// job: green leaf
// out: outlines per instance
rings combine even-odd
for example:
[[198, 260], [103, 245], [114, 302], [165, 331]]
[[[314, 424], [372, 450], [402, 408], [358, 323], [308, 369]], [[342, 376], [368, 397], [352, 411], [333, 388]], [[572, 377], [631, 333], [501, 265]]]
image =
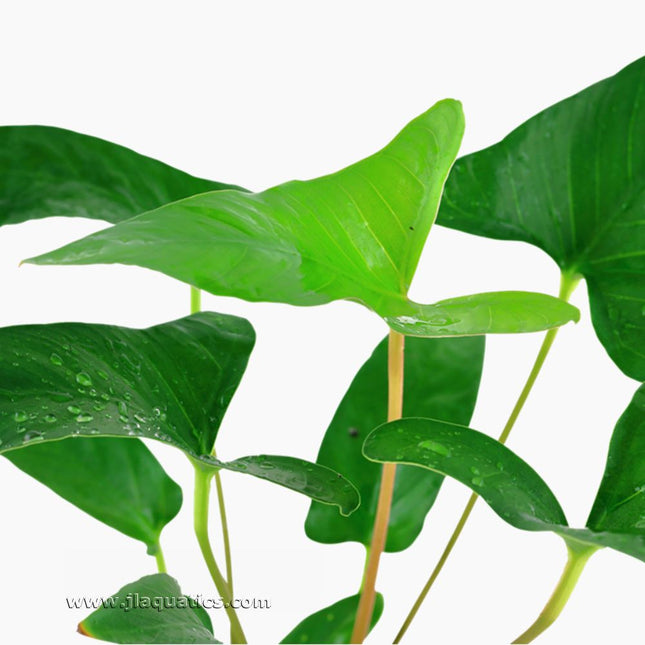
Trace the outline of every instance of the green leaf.
[[534, 332], [560, 326], [570, 321], [579, 321], [579, 310], [563, 300], [539, 293], [523, 292], [489, 292], [444, 300], [433, 305], [417, 305], [417, 313], [396, 318], [386, 318], [390, 327], [402, 334], [428, 337], [481, 335], [492, 333], [511, 333]]
[[279, 484], [329, 504], [335, 504], [346, 514], [359, 504], [358, 492], [346, 480], [328, 469], [293, 458], [262, 455], [225, 463], [210, 456], [222, 418], [244, 372], [254, 341], [253, 329], [245, 319], [211, 313], [201, 313], [173, 322], [142, 330], [102, 325], [71, 323], [0, 328], [0, 426], [0, 453], [16, 450], [42, 442], [82, 436], [140, 437], [158, 440], [181, 449], [189, 456], [213, 467], [247, 473]]
[[609, 547], [645, 562], [645, 504], [643, 497], [645, 486], [645, 383], [639, 389], [617, 424], [612, 437], [607, 464], [601, 485], [585, 529], [570, 528], [553, 493], [532, 468], [506, 447], [488, 436], [468, 428], [430, 419], [410, 418], [391, 422], [376, 429], [366, 439], [363, 450], [366, 457], [375, 461], [417, 465], [451, 477], [465, 484], [485, 500], [500, 517], [516, 528], [535, 531], [551, 530], [570, 543], [597, 547]]
[[152, 555], [156, 552], [161, 531], [180, 511], [182, 500], [182, 490], [165, 472], [154, 456], [141, 441], [133, 439], [113, 438], [72, 438], [63, 440], [32, 445], [25, 449], [10, 451], [5, 455], [13, 464], [51, 489], [65, 499], [97, 519], [129, 536], [144, 542]]
[[[363, 440], [371, 430], [387, 419], [387, 338], [384, 338], [357, 374], [339, 406], [322, 442], [317, 462], [342, 473], [358, 487], [362, 502], [358, 510], [348, 518], [339, 517], [332, 509], [313, 502], [305, 524], [306, 533], [310, 538], [323, 543], [358, 541], [366, 546], [370, 545], [381, 476], [381, 466], [366, 460], [361, 451]], [[405, 362], [404, 415], [409, 416], [436, 416], [464, 424], [469, 422], [475, 406], [484, 357], [484, 337], [429, 339], [409, 337], [405, 343]], [[443, 478], [438, 474], [417, 468], [402, 466], [397, 472], [386, 547], [387, 551], [399, 551], [409, 547], [421, 531], [425, 517], [433, 504]]]
[[98, 639], [116, 643], [220, 643], [213, 636], [212, 625], [207, 613], [196, 601], [183, 595], [175, 579], [165, 574], [148, 575], [125, 586], [104, 602], [103, 606], [95, 611], [78, 625], [78, 630], [81, 634]]
[[[122, 263], [138, 265], [157, 270], [213, 293], [256, 301], [282, 302], [297, 305], [317, 305], [340, 299], [357, 300], [387, 319], [430, 316], [423, 335], [442, 335], [437, 329], [437, 312], [407, 300], [407, 292], [440, 200], [443, 184], [457, 152], [464, 126], [461, 106], [457, 101], [444, 100], [408, 124], [394, 140], [381, 151], [337, 173], [308, 181], [292, 181], [257, 194], [230, 190], [204, 193], [163, 206], [30, 261], [40, 264]], [[536, 330], [562, 324], [562, 304], [550, 303], [560, 308], [557, 320], [550, 321], [547, 311], [541, 313]], [[469, 325], [468, 308], [457, 308], [462, 320], [455, 333], [483, 333]], [[503, 309], [494, 318], [513, 316], [517, 309], [508, 314]], [[525, 332], [534, 329], [530, 321], [524, 322]], [[577, 315], [569, 309], [568, 321]], [[500, 306], [489, 302], [487, 308]]]
[[197, 195], [141, 215], [35, 260], [43, 264], [114, 263], [135, 264], [158, 270], [213, 293], [234, 296], [253, 301], [263, 300], [300, 305], [317, 305], [339, 299], [356, 299], [382, 315], [404, 314], [409, 307], [406, 294], [429, 229], [435, 217], [445, 179], [458, 150], [464, 127], [460, 103], [446, 99], [415, 119], [383, 150], [337, 173], [307, 181], [292, 181], [259, 193], [220, 191]]
[[30, 219], [58, 216], [84, 217], [104, 220], [115, 223], [171, 202], [199, 193], [235, 187], [230, 185], [199, 179], [121, 146], [93, 137], [53, 127], [37, 126], [6, 126], [0, 129], [0, 225], [19, 223]]
[[596, 531], [614, 531], [637, 532], [645, 535], [645, 385], [642, 385], [635, 394], [631, 402], [617, 423], [610, 444], [608, 457], [602, 481], [587, 523], [588, 527]]
[[533, 469], [503, 445], [486, 435], [464, 426], [431, 419], [417, 418], [406, 418], [383, 425], [372, 432], [365, 441], [363, 452], [367, 458], [379, 462], [391, 462], [421, 466], [455, 479], [469, 487], [488, 503], [497, 514], [514, 527], [526, 530], [547, 530], [559, 525], [566, 525], [566, 518], [557, 500], [549, 488]]
[[[307, 617], [301, 622], [283, 639], [280, 643], [308, 644], [319, 643], [342, 644], [351, 642], [351, 635], [360, 597], [360, 593], [337, 602]], [[370, 630], [374, 627], [382, 615], [384, 604], [382, 595], [378, 593], [376, 595]]]
[[438, 219], [442, 225], [493, 238], [525, 241], [537, 246], [550, 255], [565, 273], [583, 275], [587, 282], [593, 323], [598, 337], [613, 360], [626, 374], [641, 381], [645, 379], [645, 168], [645, 58], [641, 58], [618, 73], [551, 107], [530, 119], [497, 144], [458, 160], [448, 180]]

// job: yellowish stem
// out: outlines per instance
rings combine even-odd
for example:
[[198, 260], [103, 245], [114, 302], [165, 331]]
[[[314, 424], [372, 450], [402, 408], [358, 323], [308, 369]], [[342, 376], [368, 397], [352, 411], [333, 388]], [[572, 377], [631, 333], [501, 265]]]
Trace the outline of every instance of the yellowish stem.
[[[361, 589], [361, 595], [351, 639], [351, 643], [362, 643], [368, 634], [374, 609], [376, 593], [376, 582], [381, 555], [385, 548], [396, 473], [396, 464], [386, 463], [382, 469], [382, 476], [375, 520], [370, 548]], [[402, 417], [404, 372], [404, 336], [390, 330], [388, 356], [388, 422]]]

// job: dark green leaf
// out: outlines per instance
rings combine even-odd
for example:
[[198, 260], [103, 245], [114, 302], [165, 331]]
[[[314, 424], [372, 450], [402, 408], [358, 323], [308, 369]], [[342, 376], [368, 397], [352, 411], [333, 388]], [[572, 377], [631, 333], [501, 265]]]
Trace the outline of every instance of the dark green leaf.
[[6, 126], [0, 129], [0, 225], [18, 223], [31, 219], [52, 216], [70, 216], [100, 219], [115, 223], [171, 202], [202, 192], [233, 188], [233, 186], [196, 178], [157, 161], [110, 142], [58, 128], [41, 126]]
[[608, 459], [602, 481], [587, 523], [588, 528], [598, 531], [636, 532], [645, 535], [645, 385], [642, 385], [635, 394], [630, 404], [619, 420], [613, 433], [609, 449]]
[[[298, 624], [280, 643], [307, 644], [321, 643], [338, 644], [351, 643], [351, 636], [360, 597], [359, 593], [337, 602], [311, 615]], [[375, 626], [382, 614], [384, 605], [382, 595], [377, 592], [370, 630]]]
[[181, 489], [165, 472], [160, 464], [143, 443], [135, 439], [113, 438], [71, 438], [65, 440], [35, 444], [24, 449], [7, 452], [5, 456], [20, 469], [47, 486], [59, 495], [97, 519], [133, 538], [143, 541], [151, 553], [155, 553], [163, 527], [173, 519], [180, 510], [182, 499]]
[[336, 504], [346, 514], [359, 504], [358, 495], [349, 482], [328, 469], [296, 459], [265, 455], [244, 458], [230, 463], [218, 461], [210, 456], [222, 418], [244, 372], [254, 341], [253, 329], [245, 319], [211, 313], [203, 313], [141, 331], [112, 326], [71, 323], [9, 327], [0, 331], [0, 453], [19, 449], [42, 442], [82, 436], [137, 437], [155, 439], [179, 448], [191, 457], [214, 467], [243, 472], [275, 482], [329, 504]]
[[[305, 526], [307, 536], [322, 543], [357, 541], [370, 545], [381, 474], [381, 466], [366, 460], [361, 453], [362, 442], [369, 432], [387, 418], [387, 337], [379, 345], [357, 374], [341, 403], [324, 437], [317, 461], [345, 475], [358, 487], [362, 502], [358, 510], [348, 518], [343, 518], [329, 508], [313, 502]], [[469, 422], [473, 412], [480, 380], [484, 353], [484, 338], [426, 339], [409, 337], [405, 345], [405, 362], [404, 415], [433, 416], [464, 424]], [[421, 531], [424, 519], [433, 504], [443, 478], [438, 474], [417, 468], [402, 466], [397, 472], [386, 547], [390, 552], [406, 549]]]
[[79, 624], [78, 631], [82, 634], [94, 638], [116, 643], [220, 643], [213, 636], [211, 623], [207, 613], [196, 601], [183, 595], [175, 579], [165, 574], [149, 575], [125, 586], [104, 602], [103, 606], [95, 611]]
[[383, 425], [372, 432], [367, 438], [364, 445], [364, 453], [367, 458], [380, 462], [391, 462], [421, 466], [451, 477], [468, 486], [487, 502], [496, 513], [511, 525], [524, 530], [549, 530], [555, 525], [566, 525], [566, 518], [555, 496], [535, 471], [506, 447], [486, 435], [463, 426], [432, 419], [416, 418], [406, 418]]
[[448, 180], [438, 219], [440, 224], [468, 232], [494, 238], [526, 241], [544, 250], [569, 274], [582, 274], [587, 280], [593, 323], [599, 338], [614, 361], [626, 374], [641, 381], [645, 379], [645, 157], [645, 58], [641, 58], [618, 73], [547, 109], [523, 124], [499, 143], [458, 160]]
[[365, 456], [376, 461], [418, 465], [451, 477], [463, 483], [484, 499], [499, 516], [514, 527], [531, 531], [551, 530], [569, 542], [597, 547], [609, 547], [645, 561], [645, 508], [642, 497], [645, 468], [645, 440], [642, 435], [645, 424], [645, 386], [643, 384], [619, 421], [613, 435], [605, 474], [587, 524], [589, 528], [577, 529], [568, 527], [563, 513], [555, 497], [543, 480], [523, 461], [506, 447], [488, 436], [468, 428], [430, 419], [409, 418], [385, 424], [373, 431], [364, 442]]

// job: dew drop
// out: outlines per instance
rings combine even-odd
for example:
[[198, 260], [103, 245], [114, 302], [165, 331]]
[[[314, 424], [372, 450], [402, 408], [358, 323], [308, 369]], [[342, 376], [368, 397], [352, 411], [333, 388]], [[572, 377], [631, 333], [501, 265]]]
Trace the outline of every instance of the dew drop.
[[419, 443], [418, 447], [423, 449], [430, 450], [438, 454], [445, 456], [450, 456], [451, 452], [449, 448], [437, 442], [430, 440], [426, 440]]
[[17, 429], [17, 433], [21, 434], [25, 432], [26, 431], [26, 427], [20, 427]]
[[483, 478], [479, 477], [473, 477], [475, 478], [471, 479], [471, 483], [476, 486], [483, 486], [484, 484], [484, 482]]
[[48, 414], [44, 416], [44, 421], [47, 423], [55, 423], [57, 420], [56, 416], [52, 414]]
[[67, 407], [67, 409], [71, 414], [75, 414], [77, 415], [81, 413], [81, 411], [79, 407], [74, 405], [71, 405]]
[[87, 387], [91, 387], [93, 384], [90, 376], [85, 372], [79, 372], [76, 376], [76, 380], [78, 384]]
[[36, 440], [40, 439], [44, 439], [42, 433], [34, 431], [25, 434], [23, 438], [23, 442], [27, 442]]
[[76, 418], [77, 423], [87, 423], [92, 421], [93, 420], [93, 416], [85, 413], [81, 413], [83, 414], [79, 414]]
[[472, 474], [476, 475], [480, 475], [480, 471], [479, 469], [475, 467], [471, 467], [470, 470]]
[[102, 370], [97, 370], [97, 375], [104, 380], [109, 380], [109, 377], [107, 373]]
[[27, 413], [23, 411], [18, 411], [14, 413], [14, 420], [18, 423], [22, 423], [26, 421], [27, 421], [28, 417]]
[[59, 366], [63, 365], [63, 360], [58, 354], [54, 353], [53, 352], [50, 356], [50, 362], [55, 365]]
[[127, 416], [128, 414], [127, 406], [123, 401], [119, 401], [117, 404], [117, 408], [121, 416]]
[[105, 401], [109, 401], [110, 399], [110, 398], [109, 394], [105, 393], [102, 393], [99, 397]]

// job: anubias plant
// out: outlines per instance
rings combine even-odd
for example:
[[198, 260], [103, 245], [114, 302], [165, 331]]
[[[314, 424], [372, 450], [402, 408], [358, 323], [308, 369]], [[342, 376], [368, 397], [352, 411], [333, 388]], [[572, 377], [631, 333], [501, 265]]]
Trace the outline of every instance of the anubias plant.
[[[638, 509], [627, 492], [641, 473], [630, 443], [644, 408], [637, 398], [616, 428], [606, 477], [586, 530], [570, 529], [555, 498], [533, 470], [503, 446], [532, 387], [560, 326], [580, 316], [567, 300], [582, 275], [589, 284], [593, 320], [600, 339], [617, 365], [631, 377], [645, 379], [643, 308], [645, 159], [637, 143], [645, 137], [645, 117], [639, 100], [645, 81], [645, 58], [616, 75], [536, 116], [498, 145], [455, 162], [464, 126], [460, 103], [444, 99], [409, 124], [381, 151], [336, 173], [308, 181], [293, 181], [259, 192], [196, 178], [109, 142], [54, 128], [29, 126], [0, 127], [0, 225], [54, 215], [89, 217], [110, 221], [111, 227], [28, 261], [42, 265], [106, 263], [132, 264], [157, 270], [191, 284], [191, 316], [144, 330], [74, 323], [9, 327], [0, 331], [0, 451], [17, 466], [92, 516], [144, 543], [160, 571], [125, 586], [79, 626], [80, 633], [115, 642], [216, 642], [209, 616], [167, 573], [160, 543], [161, 530], [180, 511], [181, 491], [139, 439], [156, 439], [182, 450], [195, 466], [194, 527], [201, 553], [227, 610], [231, 642], [247, 642], [235, 609], [232, 558], [220, 471], [224, 469], [266, 480], [305, 494], [313, 500], [304, 528], [311, 539], [326, 543], [355, 540], [366, 546], [366, 566], [359, 592], [303, 619], [282, 642], [362, 642], [383, 611], [383, 597], [375, 591], [381, 553], [406, 549], [418, 535], [446, 474], [468, 484], [508, 521], [519, 528], [556, 530], [568, 543], [572, 560], [545, 616], [521, 638], [531, 639], [553, 619], [586, 557], [598, 546], [610, 546], [639, 557]], [[345, 298], [364, 305], [385, 321], [390, 332], [357, 374], [325, 434], [316, 464], [291, 456], [255, 455], [222, 462], [214, 451], [221, 420], [242, 376], [255, 338], [250, 322], [228, 315], [200, 312], [200, 289], [219, 295], [308, 306]], [[534, 242], [553, 256], [563, 270], [559, 297], [523, 292], [493, 292], [457, 297], [432, 304], [413, 303], [407, 296], [424, 243], [438, 211], [440, 223], [478, 234]], [[530, 332], [549, 331], [499, 442], [468, 429], [481, 377], [485, 334]], [[226, 569], [216, 563], [207, 530], [211, 481], [216, 482]], [[401, 639], [464, 525], [474, 501], [473, 497], [442, 559], [396, 639]], [[144, 601], [133, 611], [123, 612], [119, 604], [132, 592]], [[607, 492], [621, 488], [616, 500]]]

